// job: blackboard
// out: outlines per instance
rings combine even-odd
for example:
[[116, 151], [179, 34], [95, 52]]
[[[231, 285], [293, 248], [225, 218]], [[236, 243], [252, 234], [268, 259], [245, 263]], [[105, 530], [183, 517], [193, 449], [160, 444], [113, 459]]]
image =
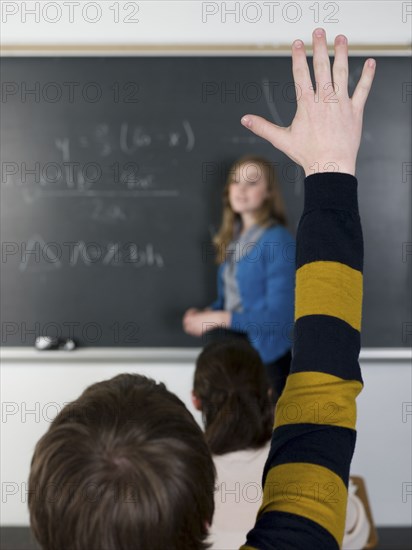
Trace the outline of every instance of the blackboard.
[[[291, 232], [295, 233], [303, 202], [303, 172], [285, 156], [241, 127], [240, 116], [252, 111], [285, 126], [291, 123], [297, 106], [289, 57], [227, 57], [213, 56], [138, 57], [11, 57], [2, 59], [1, 148], [1, 228], [2, 252], [1, 303], [2, 341], [3, 346], [31, 346], [37, 334], [72, 336], [83, 346], [198, 347], [199, 340], [183, 334], [180, 317], [188, 306], [205, 306], [216, 297], [216, 267], [211, 252], [211, 237], [218, 227], [221, 213], [221, 193], [230, 163], [245, 153], [265, 155], [277, 169], [288, 212]], [[366, 107], [362, 141], [357, 167], [360, 206], [365, 240], [365, 284], [362, 345], [366, 347], [403, 347], [411, 345], [411, 134], [411, 66], [409, 57], [378, 57], [374, 86]], [[350, 96], [360, 74], [365, 57], [351, 57], [350, 62]]]

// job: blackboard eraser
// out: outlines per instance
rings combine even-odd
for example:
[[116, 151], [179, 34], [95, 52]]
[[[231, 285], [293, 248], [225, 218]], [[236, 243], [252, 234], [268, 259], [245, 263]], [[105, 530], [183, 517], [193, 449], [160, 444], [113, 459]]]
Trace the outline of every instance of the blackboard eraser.
[[57, 338], [48, 336], [40, 336], [35, 339], [35, 343], [34, 345], [36, 349], [41, 351], [46, 350], [48, 350], [57, 349], [59, 342]]

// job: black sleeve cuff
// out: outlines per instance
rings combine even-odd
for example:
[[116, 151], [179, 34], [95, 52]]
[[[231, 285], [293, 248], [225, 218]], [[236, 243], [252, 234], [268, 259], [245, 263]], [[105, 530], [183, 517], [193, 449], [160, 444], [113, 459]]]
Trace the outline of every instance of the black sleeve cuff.
[[346, 210], [358, 213], [357, 186], [357, 178], [351, 174], [340, 172], [323, 172], [309, 175], [305, 177], [304, 184], [305, 188], [304, 213], [314, 209], [325, 209]]

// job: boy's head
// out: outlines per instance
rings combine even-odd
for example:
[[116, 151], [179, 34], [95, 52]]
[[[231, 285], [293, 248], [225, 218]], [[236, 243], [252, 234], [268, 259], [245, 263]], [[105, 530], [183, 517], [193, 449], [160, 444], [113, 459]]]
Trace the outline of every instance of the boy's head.
[[210, 453], [201, 430], [183, 403], [163, 385], [140, 375], [122, 374], [111, 379], [92, 385], [75, 401], [66, 406], [53, 421], [48, 431], [37, 443], [32, 461], [29, 482], [29, 505], [31, 525], [35, 535], [44, 550], [121, 550], [142, 549], [195, 550], [206, 548], [207, 524], [211, 523], [214, 510], [214, 494], [215, 472]]

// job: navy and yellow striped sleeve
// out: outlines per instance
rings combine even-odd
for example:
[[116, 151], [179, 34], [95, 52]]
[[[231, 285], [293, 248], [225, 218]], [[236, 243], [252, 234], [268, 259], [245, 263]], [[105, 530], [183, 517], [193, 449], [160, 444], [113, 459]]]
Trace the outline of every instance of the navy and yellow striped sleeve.
[[257, 516], [255, 527], [248, 533], [247, 541], [241, 550], [333, 550], [341, 547], [344, 532], [350, 463], [353, 455], [356, 437], [356, 398], [363, 386], [359, 363], [363, 281], [363, 239], [358, 207], [356, 177], [346, 173], [326, 172], [305, 177], [305, 202], [297, 233], [294, 340], [291, 370], [283, 393], [277, 405], [270, 453], [263, 474], [263, 500]]

